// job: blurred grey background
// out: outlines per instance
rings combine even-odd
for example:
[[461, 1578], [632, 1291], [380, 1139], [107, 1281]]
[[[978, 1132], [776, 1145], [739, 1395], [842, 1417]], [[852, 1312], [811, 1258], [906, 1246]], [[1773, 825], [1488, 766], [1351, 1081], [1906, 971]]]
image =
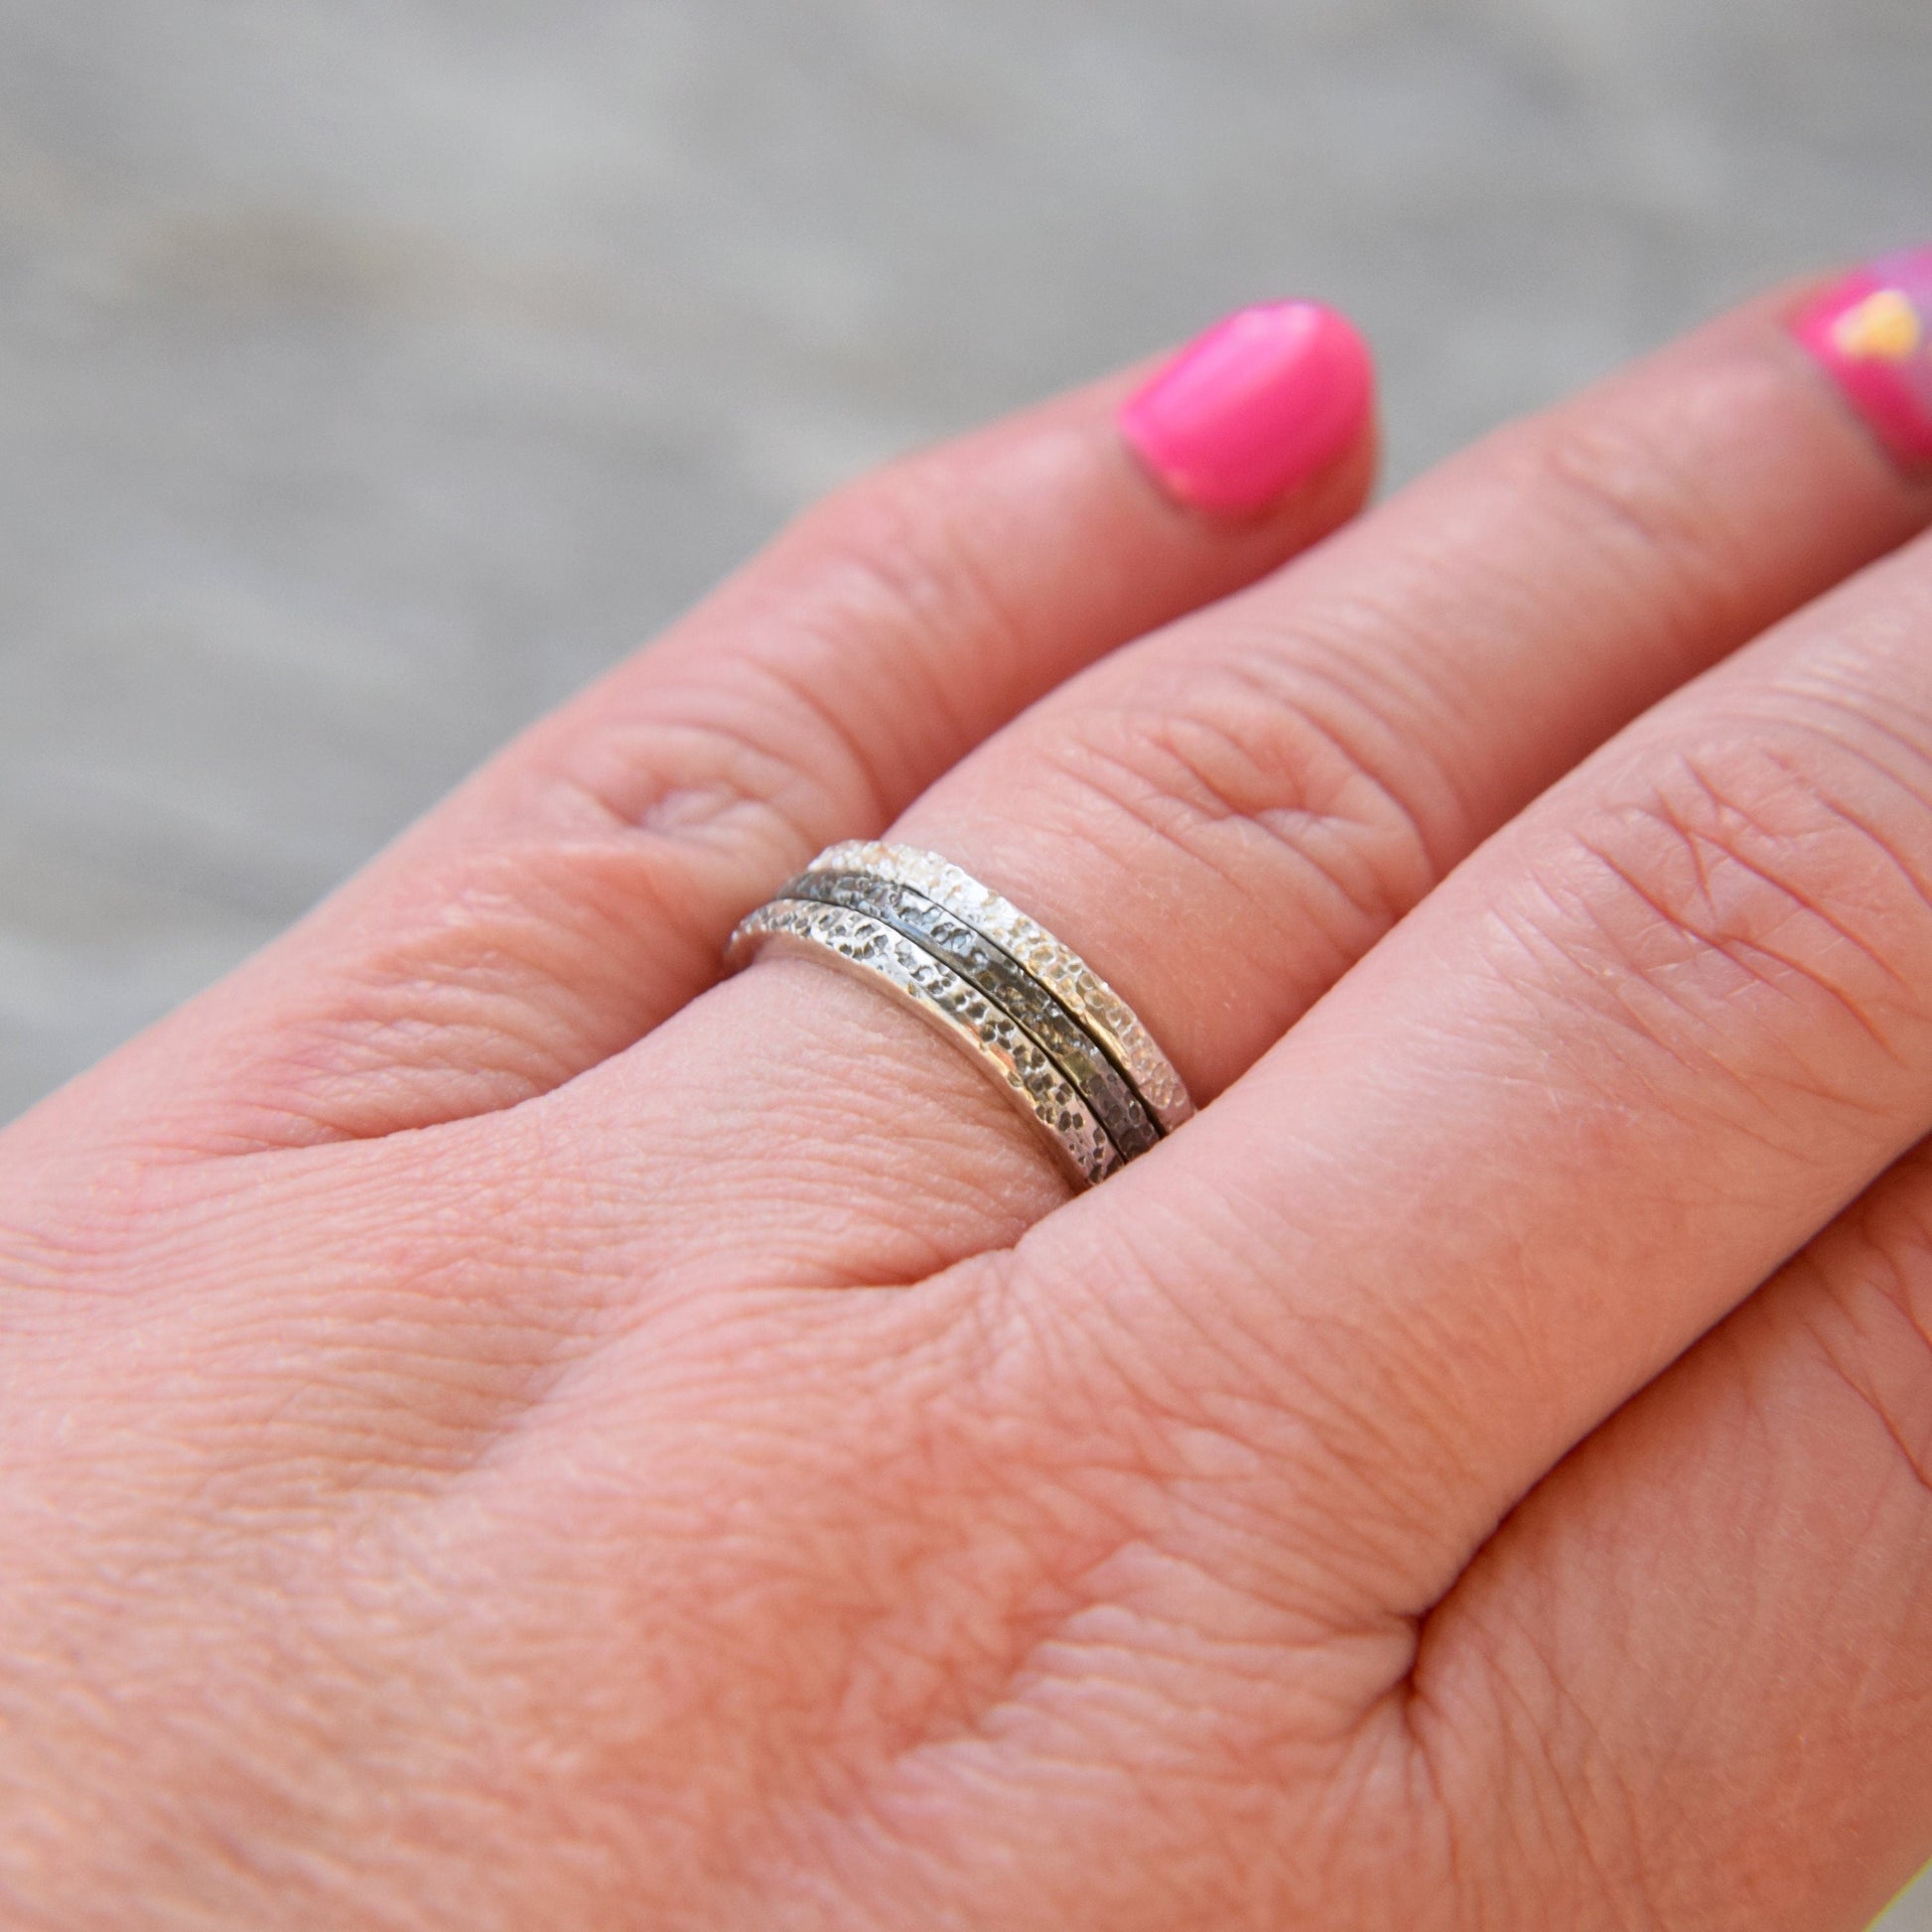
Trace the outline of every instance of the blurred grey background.
[[[1351, 309], [1380, 348], [1397, 481], [1506, 414], [1547, 400], [1770, 278], [1932, 234], [1932, 8], [1923, 0], [0, 0], [0, 1120], [15, 1112], [281, 928], [516, 727], [663, 623], [806, 499], [864, 465], [1183, 336], [1238, 302], [1311, 292]], [[1892, 1921], [1932, 1932], [1932, 1902]]]

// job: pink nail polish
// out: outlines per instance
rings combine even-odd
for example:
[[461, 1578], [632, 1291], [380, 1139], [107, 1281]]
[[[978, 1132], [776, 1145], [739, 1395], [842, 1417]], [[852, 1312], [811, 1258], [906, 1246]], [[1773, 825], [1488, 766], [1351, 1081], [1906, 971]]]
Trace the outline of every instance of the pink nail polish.
[[1911, 472], [1932, 467], [1932, 247], [1882, 257], [1841, 280], [1792, 321], [1793, 335], [1828, 371], [1899, 465]]
[[1194, 341], [1122, 408], [1119, 422], [1128, 443], [1170, 495], [1200, 510], [1230, 514], [1262, 509], [1306, 482], [1350, 447], [1364, 431], [1372, 409], [1374, 378], [1370, 352], [1352, 325], [1335, 310], [1297, 300], [1258, 306], [1234, 313]]

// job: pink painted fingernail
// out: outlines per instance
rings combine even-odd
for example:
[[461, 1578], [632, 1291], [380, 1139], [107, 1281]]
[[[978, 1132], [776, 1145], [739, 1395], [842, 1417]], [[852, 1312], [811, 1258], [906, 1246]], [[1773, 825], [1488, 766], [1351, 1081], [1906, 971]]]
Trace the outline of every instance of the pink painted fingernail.
[[1170, 496], [1209, 512], [1234, 514], [1262, 509], [1310, 479], [1349, 448], [1365, 430], [1372, 408], [1374, 377], [1370, 352], [1352, 325], [1333, 309], [1297, 300], [1246, 308], [1224, 319], [1192, 343], [1121, 409], [1120, 426], [1129, 444]]
[[1794, 319], [1792, 329], [1798, 340], [1827, 370], [1901, 468], [1916, 472], [1932, 466], [1932, 247], [1882, 257], [1841, 280]]

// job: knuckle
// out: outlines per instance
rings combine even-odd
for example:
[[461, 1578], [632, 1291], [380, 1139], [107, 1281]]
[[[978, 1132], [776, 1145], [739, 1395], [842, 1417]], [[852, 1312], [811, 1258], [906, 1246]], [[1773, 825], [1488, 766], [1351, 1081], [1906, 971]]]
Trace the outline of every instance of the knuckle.
[[[832, 493], [794, 519], [765, 562], [695, 620], [690, 645], [672, 664], [653, 653], [637, 707], [600, 712], [593, 730], [561, 739], [562, 781], [609, 821], [687, 842], [776, 845], [792, 856], [823, 842], [833, 825], [882, 824], [919, 772], [956, 756], [1001, 714], [1007, 683], [1023, 675], [1036, 640], [1002, 587], [995, 542], [961, 456], [939, 452], [900, 461]], [[985, 717], [962, 718], [957, 680], [946, 674], [963, 637], [972, 639], [977, 689], [992, 692]]]
[[1567, 516], [1606, 555], [1614, 572], [1640, 581], [1645, 607], [1690, 612], [1705, 610], [1732, 579], [1722, 506], [1714, 506], [1671, 439], [1595, 410], [1581, 410], [1525, 424], [1516, 434], [1514, 457], [1521, 470], [1519, 494]]
[[1203, 869], [1239, 886], [1271, 942], [1290, 925], [1301, 951], [1318, 934], [1336, 951], [1336, 970], [1363, 951], [1432, 888], [1442, 870], [1428, 759], [1410, 735], [1387, 724], [1368, 699], [1293, 659], [1276, 638], [1228, 646], [1212, 664], [1170, 663], [1128, 685], [1119, 703], [1098, 703], [1038, 747], [1057, 778], [1072, 786], [1080, 828], [1087, 840], [1134, 866], [1146, 866], [1150, 843], [1162, 868]]
[[1920, 866], [1932, 853], [1932, 799], [1907, 784], [1839, 721], [1797, 715], [1741, 720], [1678, 749], [1634, 790], [1587, 811], [1529, 872], [1537, 906], [1527, 923], [1568, 957], [1593, 1000], [1607, 996], [1639, 1030], [1689, 1059], [1856, 1102], [1873, 1069], [1909, 1065], [1932, 1019], [1932, 906]]
[[[933, 451], [897, 461], [834, 492], [798, 517], [785, 540], [805, 561], [814, 601], [830, 607], [840, 623], [879, 627], [917, 646], [937, 637], [971, 632], [984, 662], [1017, 664], [1026, 652], [1032, 631], [1001, 587], [989, 519], [999, 515], [999, 496], [990, 480], [972, 476], [967, 456], [957, 451]], [[922, 654], [914, 648], [909, 663], [918, 668]]]
[[832, 817], [880, 815], [883, 779], [857, 728], [816, 695], [809, 653], [789, 663], [782, 649], [740, 650], [728, 679], [704, 674], [685, 688], [660, 684], [637, 715], [606, 715], [589, 732], [566, 738], [545, 773], [553, 795], [535, 815], [545, 826], [577, 840], [644, 834], [674, 850], [690, 846], [772, 847], [790, 853], [811, 843], [816, 825]]

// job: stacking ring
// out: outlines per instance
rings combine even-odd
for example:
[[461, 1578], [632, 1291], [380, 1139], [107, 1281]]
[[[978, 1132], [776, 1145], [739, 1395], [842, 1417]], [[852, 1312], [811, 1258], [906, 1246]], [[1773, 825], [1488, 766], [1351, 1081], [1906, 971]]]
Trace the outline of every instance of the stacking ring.
[[1130, 1008], [1085, 962], [1028, 915], [939, 856], [895, 844], [848, 842], [831, 847], [738, 926], [726, 962], [740, 968], [763, 950], [776, 949], [808, 956], [860, 977], [919, 1017], [969, 1054], [1035, 1126], [1073, 1178], [1093, 1185], [1150, 1149], [1194, 1112], [1183, 1081]]

